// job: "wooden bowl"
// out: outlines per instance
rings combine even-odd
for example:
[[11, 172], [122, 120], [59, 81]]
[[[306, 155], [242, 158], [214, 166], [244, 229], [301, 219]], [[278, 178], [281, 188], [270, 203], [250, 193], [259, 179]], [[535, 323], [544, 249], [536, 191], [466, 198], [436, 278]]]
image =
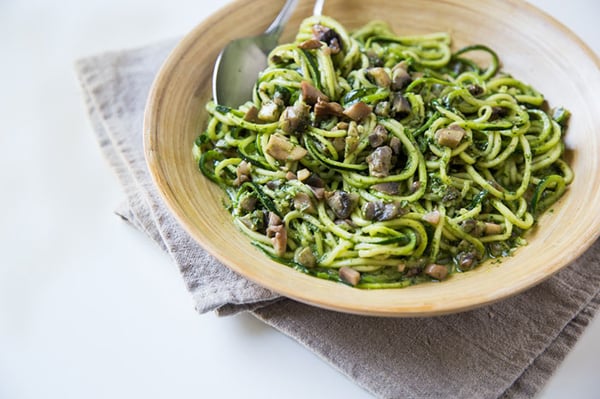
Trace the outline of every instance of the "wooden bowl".
[[[551, 214], [542, 218], [536, 231], [528, 237], [529, 244], [498, 264], [487, 263], [470, 272], [454, 275], [443, 283], [429, 283], [400, 289], [362, 290], [308, 276], [270, 260], [250, 244], [249, 240], [234, 227], [231, 217], [221, 204], [225, 194], [200, 173], [192, 157], [192, 143], [205, 126], [207, 115], [203, 107], [211, 96], [211, 75], [217, 54], [231, 39], [260, 33], [269, 25], [283, 2], [268, 0], [241, 0], [229, 5], [199, 25], [179, 43], [162, 67], [151, 90], [144, 121], [146, 159], [155, 183], [166, 203], [181, 224], [201, 246], [226, 265], [247, 278], [282, 295], [320, 307], [359, 314], [389, 316], [430, 316], [466, 310], [506, 298], [535, 285], [567, 266], [587, 249], [600, 234], [600, 110], [597, 103], [600, 90], [599, 59], [573, 34], [555, 20], [523, 1], [405, 0], [398, 2], [391, 0], [327, 0], [324, 13], [338, 20], [351, 30], [377, 18], [389, 22], [398, 34], [415, 34], [447, 30], [452, 35], [455, 48], [468, 44], [482, 43], [498, 51], [505, 70], [542, 91], [552, 106], [563, 106], [571, 110], [572, 116], [566, 139], [569, 161], [574, 170], [575, 180]], [[301, 1], [281, 40], [292, 41], [300, 21], [312, 13], [313, 0]]]

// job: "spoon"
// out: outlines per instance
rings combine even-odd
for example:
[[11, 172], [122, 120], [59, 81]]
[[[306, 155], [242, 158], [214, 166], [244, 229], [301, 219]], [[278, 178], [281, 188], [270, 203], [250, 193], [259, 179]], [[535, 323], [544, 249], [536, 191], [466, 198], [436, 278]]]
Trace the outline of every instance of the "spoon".
[[[275, 48], [285, 25], [296, 7], [298, 0], [287, 0], [280, 12], [264, 33], [258, 36], [242, 38], [231, 41], [221, 52], [217, 58], [213, 74], [213, 97], [215, 102], [220, 105], [236, 108], [252, 98], [252, 92], [256, 79], [260, 72], [266, 68], [268, 53]], [[314, 9], [314, 15], [321, 16], [324, 0], [317, 0]]]

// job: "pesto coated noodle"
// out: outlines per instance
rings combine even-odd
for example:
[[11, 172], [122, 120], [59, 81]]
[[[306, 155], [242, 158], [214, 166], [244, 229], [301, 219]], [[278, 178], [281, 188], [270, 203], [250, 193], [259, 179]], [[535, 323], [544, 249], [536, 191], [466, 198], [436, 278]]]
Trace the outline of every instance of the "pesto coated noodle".
[[[563, 134], [570, 113], [561, 108], [548, 112], [543, 96], [532, 87], [500, 70], [498, 57], [492, 49], [479, 44], [451, 52], [451, 37], [444, 32], [417, 36], [396, 36], [384, 22], [373, 22], [350, 34], [336, 20], [323, 16], [304, 19], [294, 42], [281, 45], [271, 52], [267, 69], [257, 79], [252, 100], [235, 110], [209, 102], [206, 107], [210, 115], [207, 127], [194, 144], [194, 155], [202, 172], [226, 191], [227, 205], [237, 227], [262, 251], [275, 260], [307, 274], [364, 288], [402, 287], [424, 281], [445, 280], [451, 273], [468, 271], [487, 259], [507, 256], [526, 242], [523, 234], [533, 227], [540, 214], [559, 199], [574, 177], [563, 157]], [[475, 54], [488, 60], [484, 68], [473, 60]]]

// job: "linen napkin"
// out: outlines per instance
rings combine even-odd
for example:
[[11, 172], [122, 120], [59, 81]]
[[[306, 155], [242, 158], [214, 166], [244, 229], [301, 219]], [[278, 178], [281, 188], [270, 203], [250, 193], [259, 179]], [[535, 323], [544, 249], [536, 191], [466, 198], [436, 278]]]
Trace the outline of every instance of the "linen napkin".
[[530, 398], [539, 391], [575, 343], [600, 305], [600, 240], [570, 266], [541, 284], [515, 297], [480, 309], [453, 315], [428, 318], [400, 319], [357, 316], [319, 309], [284, 298], [239, 276], [207, 254], [177, 223], [163, 204], [150, 178], [143, 155], [142, 138], [143, 111], [150, 86], [161, 64], [176, 42], [170, 41], [140, 49], [108, 53], [79, 60], [76, 65], [93, 128], [100, 147], [122, 184], [127, 200], [116, 212], [146, 234], [171, 255], [179, 269], [200, 313], [215, 311], [222, 315], [247, 311], [300, 343], [375, 396], [383, 398]]

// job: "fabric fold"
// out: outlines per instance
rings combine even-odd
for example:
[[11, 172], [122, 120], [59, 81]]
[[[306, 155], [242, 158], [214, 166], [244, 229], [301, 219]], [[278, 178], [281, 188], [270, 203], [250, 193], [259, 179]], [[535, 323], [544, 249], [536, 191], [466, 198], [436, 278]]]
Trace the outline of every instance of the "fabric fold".
[[123, 187], [127, 202], [118, 207], [116, 213], [155, 242], [173, 258], [200, 313], [215, 311], [222, 316], [247, 311], [303, 345], [375, 396], [383, 398], [521, 398], [532, 397], [540, 390], [575, 343], [596, 312], [600, 303], [600, 240], [574, 263], [546, 281], [519, 295], [495, 304], [464, 313], [430, 318], [396, 319], [350, 315], [316, 308], [284, 298], [239, 276], [206, 253], [179, 225], [163, 203], [147, 170], [143, 152], [142, 129], [144, 107], [153, 79], [176, 41], [168, 41], [140, 49], [109, 53], [80, 60], [76, 65], [93, 129], [99, 145]]

